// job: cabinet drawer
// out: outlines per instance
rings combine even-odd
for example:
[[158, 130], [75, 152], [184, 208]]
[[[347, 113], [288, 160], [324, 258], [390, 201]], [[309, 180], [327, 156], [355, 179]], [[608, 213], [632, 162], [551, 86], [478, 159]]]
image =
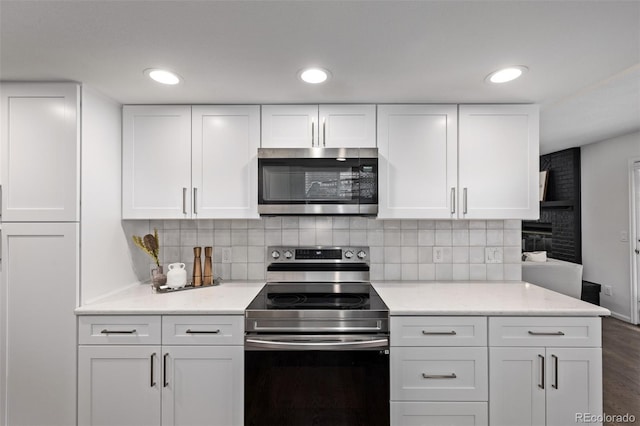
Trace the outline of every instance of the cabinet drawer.
[[487, 317], [404, 317], [392, 316], [390, 321], [391, 327], [391, 346], [487, 346]]
[[597, 317], [490, 317], [489, 322], [489, 336], [490, 346], [550, 346], [573, 347], [601, 347], [601, 319]]
[[220, 316], [163, 316], [162, 339], [162, 345], [242, 345], [244, 341], [244, 332], [243, 323], [244, 317], [240, 315]]
[[488, 425], [488, 410], [486, 402], [391, 402], [391, 424], [395, 426], [412, 426], [418, 424], [424, 426], [441, 426], [444, 424], [454, 426], [484, 426]]
[[487, 347], [459, 347], [447, 348], [425, 347], [393, 347], [391, 351], [391, 401], [487, 401], [488, 395], [488, 364]]
[[160, 316], [106, 316], [79, 316], [79, 344], [83, 345], [94, 344], [98, 344], [102, 345], [109, 344], [160, 344], [161, 340], [161, 323]]

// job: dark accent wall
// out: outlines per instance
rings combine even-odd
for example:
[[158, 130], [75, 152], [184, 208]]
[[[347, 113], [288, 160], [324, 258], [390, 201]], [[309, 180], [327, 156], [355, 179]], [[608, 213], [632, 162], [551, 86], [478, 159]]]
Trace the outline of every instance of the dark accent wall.
[[[580, 170], [580, 148], [573, 148], [544, 155], [540, 157], [540, 171], [549, 170], [549, 177], [545, 201], [540, 202], [540, 218], [538, 222], [551, 223], [552, 231], [552, 242], [551, 257], [558, 259], [581, 264], [581, 208], [580, 193], [581, 189]], [[523, 230], [527, 224], [523, 223]]]

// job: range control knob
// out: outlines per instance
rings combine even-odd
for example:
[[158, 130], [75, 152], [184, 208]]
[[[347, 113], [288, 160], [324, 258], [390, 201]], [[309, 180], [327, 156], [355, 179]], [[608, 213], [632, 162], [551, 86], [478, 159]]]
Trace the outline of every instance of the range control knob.
[[354, 255], [353, 251], [349, 250], [347, 250], [344, 254], [345, 258], [347, 259], [351, 259]]
[[280, 258], [280, 253], [276, 250], [275, 250], [271, 252], [271, 256], [273, 259], [277, 259]]
[[284, 257], [287, 259], [291, 259], [293, 257], [293, 253], [289, 250], [286, 250], [284, 253]]
[[363, 250], [361, 250], [357, 253], [357, 257], [360, 259], [365, 259], [367, 255]]

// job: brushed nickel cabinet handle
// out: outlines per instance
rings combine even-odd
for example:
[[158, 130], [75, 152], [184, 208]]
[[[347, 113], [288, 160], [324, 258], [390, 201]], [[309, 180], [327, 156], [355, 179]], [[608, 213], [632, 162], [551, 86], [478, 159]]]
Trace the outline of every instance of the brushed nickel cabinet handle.
[[210, 330], [195, 330], [187, 329], [185, 332], [185, 333], [190, 334], [219, 334], [221, 330], [220, 329], [214, 330], [208, 331]]
[[314, 146], [315, 132], [315, 123], [312, 119], [311, 128], [311, 137], [312, 147]]
[[431, 375], [426, 373], [422, 373], [422, 377], [425, 379], [453, 379], [457, 378], [457, 375], [454, 373], [452, 373], [448, 375]]
[[425, 335], [455, 335], [457, 334], [456, 331], [452, 330], [453, 331], [441, 331], [443, 332], [430, 331], [422, 330], [422, 334]]
[[463, 188], [463, 214], [467, 214], [467, 187]]
[[528, 334], [538, 336], [561, 336], [565, 335], [564, 332], [560, 331], [554, 332], [540, 332], [528, 331]]
[[155, 387], [156, 383], [154, 379], [155, 379], [155, 375], [154, 368], [156, 354], [155, 352], [151, 354], [150, 359], [150, 387]]
[[456, 211], [456, 198], [455, 200], [456, 195], [456, 191], [455, 187], [452, 187], [451, 190], [451, 214], [454, 214]]
[[135, 334], [137, 330], [136, 329], [128, 330], [112, 330], [104, 329], [99, 333], [104, 334]]
[[554, 361], [554, 382], [556, 382], [552, 384], [552, 388], [557, 389], [558, 389], [558, 358], [557, 356], [552, 354], [553, 355], [551, 355]]
[[324, 117], [323, 120], [323, 146], [326, 147], [326, 122]]
[[537, 386], [541, 389], [545, 389], [545, 357], [542, 355], [538, 354], [538, 356], [541, 361], [540, 363], [541, 367], [541, 383]]
[[168, 380], [167, 379], [167, 361], [169, 354], [167, 353], [165, 353], [163, 357], [163, 387], [167, 387], [169, 384]]
[[193, 190], [193, 212], [194, 214], [198, 214], [197, 205], [197, 188], [194, 187]]
[[183, 214], [187, 215], [186, 206], [186, 198], [187, 188], [185, 187], [183, 187], [182, 202], [182, 206]]

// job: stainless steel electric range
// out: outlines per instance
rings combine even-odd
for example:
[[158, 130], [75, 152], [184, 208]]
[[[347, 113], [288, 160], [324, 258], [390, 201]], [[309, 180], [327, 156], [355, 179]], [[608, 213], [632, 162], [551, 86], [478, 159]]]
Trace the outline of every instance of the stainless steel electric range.
[[376, 425], [389, 423], [389, 311], [369, 282], [369, 252], [367, 247], [268, 247], [268, 255], [271, 259], [267, 269], [267, 284], [247, 308], [245, 316], [245, 425]]

